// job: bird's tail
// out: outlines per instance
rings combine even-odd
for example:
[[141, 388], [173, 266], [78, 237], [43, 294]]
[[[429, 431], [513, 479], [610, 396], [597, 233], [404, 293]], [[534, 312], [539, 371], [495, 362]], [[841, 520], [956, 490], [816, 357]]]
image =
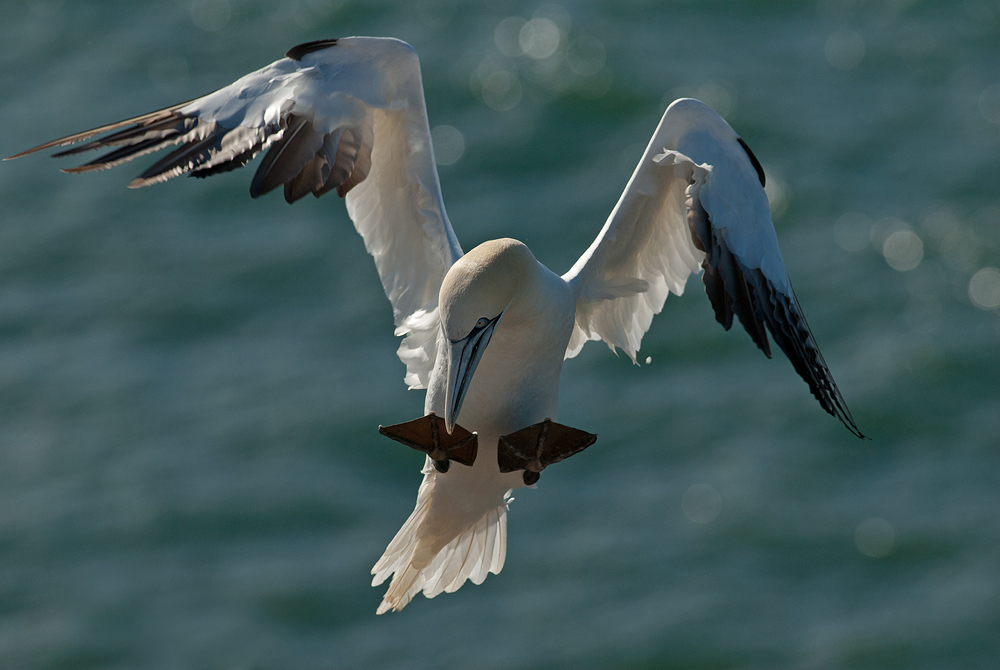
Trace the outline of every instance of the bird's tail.
[[416, 507], [373, 568], [373, 586], [379, 586], [392, 574], [391, 582], [376, 613], [401, 610], [420, 590], [429, 599], [443, 592], [455, 592], [469, 579], [476, 585], [483, 583], [489, 571], [497, 575], [504, 565], [506, 550], [506, 521], [509, 492], [504, 497], [502, 504], [488, 511], [470, 524], [449, 523], [454, 517], [436, 514], [432, 493], [434, 486], [433, 477], [426, 477], [419, 491]]

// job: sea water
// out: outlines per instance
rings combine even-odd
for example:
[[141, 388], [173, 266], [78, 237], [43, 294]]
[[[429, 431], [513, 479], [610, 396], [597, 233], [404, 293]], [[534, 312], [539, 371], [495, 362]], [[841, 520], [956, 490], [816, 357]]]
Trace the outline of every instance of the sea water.
[[56, 170], [80, 163], [35, 156], [0, 165], [0, 667], [17, 668], [994, 668], [1000, 661], [1000, 32], [996, 1], [824, 0], [817, 2], [412, 2], [208, 0], [86, 2], [6, 0], [0, 25], [0, 154], [8, 156], [50, 139], [194, 98], [274, 60], [298, 42], [356, 34], [397, 36], [419, 52], [445, 201], [463, 249], [500, 235], [520, 238], [553, 270], [564, 273], [597, 235], [667, 103], [680, 96], [699, 97], [726, 117], [762, 162], [785, 263], [813, 332], [867, 442], [859, 441], [820, 408], [780, 351], [768, 361], [738, 326], [723, 332], [695, 276], [682, 297], [670, 297], [644, 339], [638, 365], [594, 342], [564, 367], [559, 421], [600, 434], [595, 447], [544, 472], [537, 490], [519, 490], [510, 510], [507, 562], [502, 574], [430, 601], [418, 596], [402, 613], [374, 616], [383, 588], [370, 588], [369, 570], [413, 506], [423, 457], [379, 436], [376, 427], [419, 416], [423, 393], [406, 390], [389, 308], [371, 261], [336, 195], [286, 205], [278, 194], [250, 200], [251, 169], [129, 192], [124, 186], [151, 158], [98, 174], [67, 176]]

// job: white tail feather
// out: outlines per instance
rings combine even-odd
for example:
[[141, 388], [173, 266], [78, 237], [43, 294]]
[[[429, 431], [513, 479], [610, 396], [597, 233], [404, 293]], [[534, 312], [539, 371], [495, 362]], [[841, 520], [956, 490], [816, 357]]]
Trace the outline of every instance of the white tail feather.
[[372, 570], [374, 586], [380, 585], [392, 574], [392, 581], [376, 613], [401, 610], [420, 590], [429, 599], [443, 592], [457, 591], [467, 579], [478, 585], [484, 581], [488, 573], [498, 574], [504, 565], [506, 550], [506, 520], [509, 492], [501, 505], [487, 512], [472, 524], [461, 530], [442, 546], [432, 538], [440, 536], [440, 529], [427, 529], [427, 519], [431, 500], [429, 479], [425, 479], [420, 489], [416, 507]]

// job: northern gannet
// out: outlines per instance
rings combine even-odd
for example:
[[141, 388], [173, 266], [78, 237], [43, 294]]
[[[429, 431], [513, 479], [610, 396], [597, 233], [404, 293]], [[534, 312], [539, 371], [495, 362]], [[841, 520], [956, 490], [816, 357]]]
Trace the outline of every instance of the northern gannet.
[[720, 116], [700, 101], [680, 98], [667, 108], [620, 199], [590, 248], [561, 277], [539, 263], [523, 243], [510, 239], [491, 240], [463, 255], [444, 208], [433, 152], [417, 54], [410, 45], [392, 38], [352, 37], [299, 44], [279, 60], [211, 94], [144, 115], [52, 141], [18, 155], [89, 140], [57, 157], [108, 147], [112, 151], [67, 173], [103, 170], [172, 145], [181, 145], [128, 184], [135, 189], [187, 173], [200, 178], [241, 167], [267, 149], [249, 188], [254, 198], [282, 185], [288, 203], [311, 193], [317, 197], [334, 190], [345, 199], [347, 210], [374, 261], [392, 309], [408, 386], [426, 390], [425, 413], [442, 417], [448, 432], [460, 425], [478, 434], [478, 453], [446, 469], [427, 456], [414, 510], [373, 568], [373, 586], [393, 577], [377, 613], [402, 609], [419, 590], [430, 597], [501, 571], [506, 556], [506, 518], [511, 491], [532, 481], [522, 472], [500, 472], [497, 449], [500, 437], [556, 417], [560, 368], [590, 340], [601, 340], [635, 360], [642, 338], [670, 292], [680, 296], [689, 276], [703, 270], [703, 282], [718, 321], [728, 330], [736, 316], [761, 350], [770, 358], [767, 330], [824, 409], [861, 436], [806, 323], [783, 264], [764, 191], [765, 174], [748, 146]]

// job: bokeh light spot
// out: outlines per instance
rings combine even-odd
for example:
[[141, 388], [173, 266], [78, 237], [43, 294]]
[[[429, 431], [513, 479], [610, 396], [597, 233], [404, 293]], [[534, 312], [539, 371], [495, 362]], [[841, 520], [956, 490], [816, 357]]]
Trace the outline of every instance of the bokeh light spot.
[[776, 219], [780, 217], [787, 209], [789, 200], [787, 186], [782, 177], [771, 168], [764, 166], [766, 184], [764, 188], [768, 200], [771, 216]]
[[721, 116], [727, 117], [736, 109], [736, 96], [734, 87], [726, 81], [708, 81], [696, 87], [683, 86], [672, 89], [661, 98], [660, 109], [665, 110], [668, 105], [679, 98], [693, 98], [701, 101], [710, 107]]
[[431, 130], [432, 145], [434, 149], [435, 158], [437, 165], [450, 165], [458, 162], [464, 152], [464, 138], [461, 132], [452, 126], [446, 125], [440, 125]]
[[492, 55], [484, 59], [471, 75], [470, 84], [473, 93], [478, 96], [490, 107], [499, 111], [508, 111], [516, 107], [521, 98], [523, 89], [513, 64], [500, 56]]
[[865, 44], [863, 39], [858, 33], [845, 29], [833, 32], [827, 39], [824, 45], [824, 53], [828, 62], [834, 67], [841, 70], [850, 70], [856, 67], [862, 62], [865, 52]]
[[217, 33], [226, 28], [233, 16], [233, 8], [229, 0], [196, 0], [191, 7], [191, 16], [196, 27], [207, 32]]
[[1000, 84], [995, 84], [985, 89], [979, 97], [979, 108], [984, 118], [988, 121], [995, 124], [1000, 124]]
[[541, 60], [552, 56], [559, 47], [561, 37], [558, 26], [551, 20], [547, 18], [534, 18], [523, 25], [519, 33], [519, 45], [524, 54], [536, 60]]
[[731, 86], [711, 81], [703, 84], [695, 91], [694, 97], [705, 103], [721, 116], [728, 117], [735, 109], [735, 94]]
[[506, 71], [498, 71], [487, 76], [483, 83], [482, 92], [483, 98], [487, 105], [499, 111], [507, 111], [514, 108], [520, 100], [522, 93], [522, 87], [516, 75]]
[[713, 521], [721, 511], [722, 503], [722, 497], [715, 488], [706, 484], [693, 484], [685, 493], [682, 498], [682, 509], [685, 515], [694, 523], [703, 524]]
[[858, 524], [855, 530], [855, 543], [860, 552], [865, 555], [874, 558], [884, 557], [891, 553], [895, 544], [895, 532], [891, 524], [886, 519], [874, 517], [863, 520]]
[[873, 248], [881, 250], [885, 242], [891, 234], [900, 231], [910, 231], [911, 227], [907, 222], [895, 217], [886, 217], [879, 220], [872, 225], [870, 238]]
[[859, 212], [848, 212], [841, 216], [834, 225], [833, 233], [835, 242], [843, 249], [850, 252], [857, 253], [867, 248], [871, 236], [872, 222], [869, 217]]
[[885, 241], [882, 248], [883, 255], [888, 264], [894, 269], [901, 272], [909, 271], [918, 267], [923, 258], [923, 244], [920, 238], [914, 232], [907, 230], [893, 232]]
[[513, 16], [501, 20], [494, 31], [494, 41], [497, 48], [504, 56], [511, 57], [515, 57], [523, 55], [523, 51], [520, 45], [520, 32], [527, 22], [524, 18]]
[[448, 25], [454, 17], [457, 7], [456, 0], [421, 0], [416, 3], [416, 12], [418, 17], [423, 24], [432, 28], [442, 28]]
[[975, 273], [969, 282], [969, 297], [976, 306], [985, 310], [994, 310], [1000, 307], [1000, 270], [993, 268], [984, 268]]

